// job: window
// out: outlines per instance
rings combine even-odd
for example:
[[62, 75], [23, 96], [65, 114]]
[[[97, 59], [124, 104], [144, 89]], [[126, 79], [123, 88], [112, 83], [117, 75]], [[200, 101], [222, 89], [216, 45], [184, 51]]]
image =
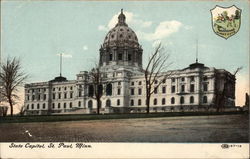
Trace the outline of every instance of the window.
[[130, 93], [132, 95], [134, 95], [134, 88], [131, 88]]
[[58, 103], [58, 109], [60, 109], [60, 103]]
[[191, 82], [195, 81], [194, 78], [194, 76], [191, 76], [190, 79]]
[[180, 100], [180, 104], [184, 104], [184, 97], [181, 97]]
[[61, 99], [61, 93], [58, 93], [58, 99]]
[[157, 105], [157, 99], [155, 98], [153, 102], [154, 105]]
[[29, 98], [29, 95], [27, 95], [27, 100], [31, 100]]
[[141, 95], [142, 93], [142, 89], [140, 88], [138, 88], [138, 95]]
[[118, 55], [118, 60], [122, 60], [122, 54], [120, 52]]
[[134, 82], [131, 82], [132, 87], [134, 84]]
[[67, 93], [64, 93], [64, 97], [66, 100], [67, 96]]
[[182, 77], [181, 80], [183, 83], [185, 81], [185, 77]]
[[73, 98], [73, 92], [70, 92], [70, 98]]
[[32, 96], [32, 101], [36, 100], [35, 99], [35, 96], [33, 94]]
[[203, 81], [207, 81], [208, 77], [207, 79], [207, 76], [204, 76], [203, 79]]
[[162, 98], [162, 105], [165, 105], [166, 101], [165, 98]]
[[111, 102], [109, 98], [107, 101], [106, 99], [106, 107], [110, 107], [111, 106]]
[[79, 90], [79, 94], [78, 94], [80, 98], [82, 96], [82, 92], [83, 91]]
[[65, 92], [67, 89], [67, 87], [64, 87]]
[[51, 98], [55, 99], [55, 93], [52, 94], [53, 97]]
[[141, 85], [142, 83], [143, 82], [139, 81], [138, 85]]
[[53, 88], [53, 91], [55, 91], [55, 88]]
[[194, 97], [192, 95], [190, 98], [190, 103], [194, 103]]
[[73, 87], [71, 85], [70, 90], [73, 90]]
[[40, 94], [38, 94], [38, 100], [40, 100]]
[[181, 85], [181, 92], [185, 92], [185, 85]]
[[128, 54], [128, 61], [131, 61], [132, 59], [131, 54]]
[[163, 79], [162, 82], [164, 85], [166, 83], [166, 79]]
[[121, 91], [119, 87], [117, 90], [117, 94], [120, 95], [121, 93]]
[[54, 109], [55, 108], [55, 104], [53, 102], [52, 104], [52, 108]]
[[71, 109], [72, 107], [72, 103], [71, 101], [69, 105], [70, 107]]
[[64, 103], [64, 108], [66, 108], [66, 103]]
[[206, 83], [204, 84], [203, 85], [203, 89], [204, 91], [208, 91], [208, 84]]
[[173, 96], [171, 99], [171, 104], [175, 104], [175, 98]]
[[130, 102], [130, 106], [134, 106], [134, 100], [131, 100]]
[[119, 107], [120, 103], [120, 100], [118, 98], [117, 100], [117, 104]]
[[158, 80], [156, 80], [155, 79], [154, 84], [157, 84], [158, 82]]
[[203, 99], [203, 103], [207, 103], [207, 96], [204, 96]]
[[108, 85], [107, 83], [106, 92], [107, 97], [108, 95], [111, 96], [112, 94], [112, 84], [110, 82]]
[[61, 88], [59, 86], [58, 90], [61, 91]]
[[44, 102], [43, 107], [44, 110], [46, 108], [46, 104]]
[[191, 84], [190, 87], [190, 92], [194, 92], [194, 84]]
[[166, 93], [166, 87], [164, 87], [166, 86], [162, 87], [162, 93]]
[[138, 105], [141, 105], [141, 99], [138, 99]]
[[46, 94], [43, 95], [43, 100], [46, 100]]
[[156, 86], [154, 89], [154, 94], [157, 94], [158, 91]]
[[113, 57], [112, 53], [110, 53], [109, 56], [109, 60], [112, 61]]
[[34, 104], [32, 104], [31, 107], [31, 109], [34, 109]]
[[171, 93], [175, 93], [175, 86], [172, 86], [171, 89]]
[[29, 109], [29, 104], [26, 106], [27, 110]]
[[118, 85], [121, 85], [121, 82], [118, 82]]
[[172, 78], [171, 81], [174, 82], [175, 82], [175, 78]]
[[78, 102], [78, 107], [81, 107], [81, 101]]
[[37, 105], [37, 109], [40, 109], [40, 105], [38, 103]]
[[92, 97], [94, 94], [94, 89], [93, 85], [89, 85], [88, 94], [89, 97]]

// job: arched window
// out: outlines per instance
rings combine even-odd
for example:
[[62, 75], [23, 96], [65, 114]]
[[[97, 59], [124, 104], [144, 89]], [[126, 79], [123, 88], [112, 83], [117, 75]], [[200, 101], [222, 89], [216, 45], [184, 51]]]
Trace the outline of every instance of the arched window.
[[162, 105], [165, 105], [166, 101], [165, 102], [165, 98], [162, 98]]
[[37, 109], [40, 109], [40, 105], [38, 103], [37, 105]]
[[58, 103], [58, 108], [60, 108], [60, 103]]
[[66, 103], [64, 103], [64, 108], [66, 108]]
[[194, 97], [192, 95], [190, 98], [190, 103], [194, 103]]
[[94, 94], [94, 89], [93, 85], [89, 85], [88, 92], [89, 97], [92, 97]]
[[119, 107], [120, 103], [120, 100], [118, 98], [117, 100], [117, 104]]
[[204, 96], [203, 99], [203, 103], [207, 103], [207, 96]]
[[173, 96], [171, 99], [171, 104], [175, 104], [175, 98]]
[[55, 104], [53, 102], [52, 104], [52, 108], [54, 109], [55, 108]]
[[180, 99], [180, 104], [184, 104], [185, 100], [184, 102], [184, 98], [183, 95]]
[[111, 97], [112, 93], [112, 84], [110, 83], [108, 84], [107, 85], [106, 89], [106, 93], [107, 97], [109, 94]]
[[69, 106], [70, 104], [70, 108], [72, 108], [72, 102], [70, 102]]
[[141, 105], [141, 99], [138, 99], [138, 105]]
[[93, 105], [93, 104], [92, 100], [89, 100], [88, 103], [88, 108], [92, 109]]
[[106, 107], [110, 107], [111, 106], [111, 102], [109, 98], [107, 101], [106, 99]]
[[157, 99], [155, 98], [153, 102], [154, 105], [157, 105]]
[[130, 102], [130, 106], [134, 106], [134, 101], [133, 98]]
[[81, 101], [78, 102], [78, 107], [81, 107]]
[[44, 102], [43, 107], [44, 110], [46, 106], [46, 105]]

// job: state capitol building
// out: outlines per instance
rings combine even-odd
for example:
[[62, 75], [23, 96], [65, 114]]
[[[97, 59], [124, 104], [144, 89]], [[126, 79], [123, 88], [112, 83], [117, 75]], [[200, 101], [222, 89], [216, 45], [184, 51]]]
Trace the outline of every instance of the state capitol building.
[[[99, 65], [101, 72], [105, 72], [105, 79], [103, 83], [103, 94], [101, 98], [101, 104], [100, 113], [124, 113], [145, 112], [146, 108], [146, 93], [144, 71], [142, 64], [143, 52], [142, 46], [138, 42], [137, 34], [126, 24], [126, 18], [121, 10], [116, 26], [109, 31], [105, 37], [104, 41], [99, 50]], [[223, 104], [226, 107], [235, 107], [235, 76], [223, 69], [217, 69], [213, 67], [206, 67], [204, 64], [196, 62], [183, 69], [161, 72], [164, 74], [170, 74], [152, 94], [150, 102], [150, 112], [188, 111], [192, 111], [201, 108], [205, 108], [214, 107], [215, 100], [217, 96], [221, 96], [223, 90], [226, 90], [223, 96]], [[69, 113], [97, 113], [97, 101], [92, 97], [93, 93], [93, 87], [92, 82], [89, 77], [89, 72], [85, 71], [81, 71], [76, 76], [76, 80], [68, 80], [64, 77], [60, 76], [47, 82], [31, 83], [25, 85], [25, 100], [24, 104], [26, 108], [26, 115], [60, 114]], [[156, 79], [155, 84], [158, 84]]]

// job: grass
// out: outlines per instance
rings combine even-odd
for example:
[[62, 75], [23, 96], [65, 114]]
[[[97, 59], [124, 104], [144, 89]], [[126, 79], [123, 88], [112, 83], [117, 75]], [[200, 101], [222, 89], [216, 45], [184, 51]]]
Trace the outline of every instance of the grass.
[[234, 112], [173, 112], [153, 113], [147, 114], [143, 113], [127, 114], [99, 114], [101, 115], [93, 114], [77, 114], [71, 115], [73, 114], [67, 115], [51, 115], [31, 116], [12, 116], [14, 117], [8, 116], [4, 117], [0, 117], [0, 124], [3, 123], [14, 123], [35, 122], [49, 122], [68, 121], [89, 120], [101, 120], [116, 119], [120, 119], [141, 118], [146, 118], [165, 117], [186, 116], [194, 116], [215, 115], [223, 115], [238, 114], [242, 114], [246, 112], [243, 112], [236, 111]]

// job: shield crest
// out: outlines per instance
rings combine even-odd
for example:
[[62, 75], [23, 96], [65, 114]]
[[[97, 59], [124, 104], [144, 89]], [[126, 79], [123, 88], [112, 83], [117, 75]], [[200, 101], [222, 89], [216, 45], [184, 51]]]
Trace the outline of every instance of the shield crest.
[[210, 10], [211, 14], [212, 22], [212, 26], [213, 30], [217, 35], [226, 39], [234, 35], [239, 31], [241, 23], [241, 9], [237, 8], [235, 5], [228, 7], [223, 7], [216, 5], [215, 8], [214, 8]]

